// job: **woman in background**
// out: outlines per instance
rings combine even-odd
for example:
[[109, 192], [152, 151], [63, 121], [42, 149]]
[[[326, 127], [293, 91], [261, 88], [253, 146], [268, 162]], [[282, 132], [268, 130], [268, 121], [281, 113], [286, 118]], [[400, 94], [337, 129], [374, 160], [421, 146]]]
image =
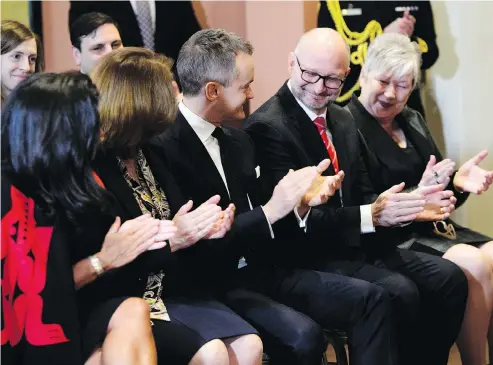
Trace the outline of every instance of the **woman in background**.
[[42, 45], [39, 37], [23, 24], [16, 21], [8, 20], [1, 21], [1, 101], [2, 105], [5, 100], [14, 88], [31, 73], [44, 71], [44, 61]]

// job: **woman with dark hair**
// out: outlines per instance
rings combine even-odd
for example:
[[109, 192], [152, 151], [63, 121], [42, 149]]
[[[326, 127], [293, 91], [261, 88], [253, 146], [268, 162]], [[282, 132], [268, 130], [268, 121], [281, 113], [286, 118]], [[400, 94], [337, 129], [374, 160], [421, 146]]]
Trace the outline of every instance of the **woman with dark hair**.
[[[148, 216], [141, 216], [120, 226], [120, 219], [112, 214], [112, 201], [95, 177], [90, 164], [100, 140], [97, 90], [88, 77], [79, 73], [45, 74], [31, 75], [14, 89], [2, 112], [1, 132], [2, 186], [2, 286], [2, 360], [7, 364], [116, 364], [156, 364], [156, 352], [148, 317], [149, 310], [146, 302], [138, 298], [116, 297], [100, 302], [97, 308], [81, 306], [77, 311], [77, 293], [83, 297], [85, 288], [92, 282], [107, 282], [137, 256], [148, 249], [163, 247], [176, 230], [171, 222], [161, 222]], [[94, 334], [92, 342], [81, 347], [79, 318], [91, 318], [81, 330]], [[100, 230], [91, 228], [91, 221], [96, 218], [101, 221]], [[113, 270], [103, 276], [102, 260]], [[83, 254], [95, 245], [100, 248], [89, 255]]]
[[2, 105], [12, 89], [31, 73], [43, 71], [44, 65], [43, 48], [39, 37], [23, 24], [12, 20], [3, 20], [1, 23], [1, 100]]

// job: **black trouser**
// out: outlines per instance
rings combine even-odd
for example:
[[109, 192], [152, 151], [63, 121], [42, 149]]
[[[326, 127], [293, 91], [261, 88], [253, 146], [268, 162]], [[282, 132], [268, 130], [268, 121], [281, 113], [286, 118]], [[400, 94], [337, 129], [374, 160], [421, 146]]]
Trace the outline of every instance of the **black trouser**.
[[391, 296], [393, 305], [392, 309], [398, 334], [399, 364], [404, 365], [447, 365], [449, 352], [459, 333], [466, 305], [468, 290], [468, 286], [466, 277], [460, 268], [452, 262], [433, 255], [406, 250], [396, 249], [369, 262], [354, 272], [349, 272], [345, 269], [346, 265], [336, 262], [330, 262], [317, 268], [329, 272], [347, 275], [373, 283], [383, 288]]
[[[241, 270], [241, 285], [264, 294], [279, 302], [307, 315], [323, 327], [329, 329], [341, 329], [347, 331], [350, 345], [350, 361], [352, 365], [384, 365], [397, 364], [391, 314], [391, 299], [381, 287], [366, 281], [335, 274], [317, 271], [300, 269], [290, 270], [277, 269], [267, 270], [254, 270], [246, 268]], [[237, 313], [252, 324], [259, 332], [273, 364], [319, 365], [324, 348], [313, 344], [313, 335], [308, 337], [303, 333], [298, 333], [297, 328], [305, 332], [306, 323], [298, 324], [296, 319], [290, 319], [289, 312], [279, 312], [267, 306], [262, 307], [250, 300], [252, 294], [242, 295], [242, 290], [232, 290], [226, 294], [224, 302]]]
[[261, 294], [242, 288], [227, 291], [223, 297], [222, 301], [253, 326], [259, 333], [263, 343], [264, 351], [270, 358], [269, 364], [302, 365], [320, 365], [322, 358], [322, 354], [325, 350], [325, 341], [322, 328], [313, 320], [306, 315]]

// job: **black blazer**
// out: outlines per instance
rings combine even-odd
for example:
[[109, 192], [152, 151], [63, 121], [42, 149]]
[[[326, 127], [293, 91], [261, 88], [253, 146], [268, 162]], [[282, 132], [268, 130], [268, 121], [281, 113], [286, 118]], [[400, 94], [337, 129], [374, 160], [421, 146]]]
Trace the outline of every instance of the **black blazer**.
[[[420, 113], [407, 107], [395, 118], [407, 138], [414, 147], [421, 160], [421, 167], [418, 174], [406, 164], [405, 152], [398, 146], [379, 124], [366, 110], [356, 97], [353, 97], [347, 108], [353, 116], [360, 133], [362, 157], [372, 184], [378, 194], [401, 182], [406, 182], [406, 189], [415, 188], [419, 182], [428, 162], [430, 155], [435, 155], [437, 161], [441, 161], [443, 158], [433, 139], [426, 123]], [[457, 199], [456, 207], [462, 205], [470, 194], [456, 191], [452, 182], [454, 175], [446, 189], [452, 190]], [[431, 223], [414, 223], [403, 231], [424, 230], [431, 231]], [[400, 241], [405, 240], [409, 236], [401, 235]]]
[[[165, 289], [164, 295], [181, 286], [174, 277], [180, 277], [179, 272], [178, 255], [171, 253], [169, 245], [161, 249], [149, 251], [138, 256], [135, 260], [124, 266], [106, 273], [95, 281], [79, 290], [80, 300], [84, 306], [89, 308], [106, 299], [122, 296], [143, 296], [148, 274], [154, 271], [165, 270]], [[110, 195], [112, 203], [111, 212], [106, 212], [94, 217], [91, 226], [80, 232], [78, 239], [81, 243], [77, 254], [78, 260], [100, 251], [104, 237], [116, 216], [120, 216], [122, 223], [143, 214], [134, 198], [133, 193], [121, 173], [115, 155], [110, 151], [98, 153], [93, 163], [94, 170], [101, 179]], [[173, 216], [184, 202], [178, 187], [164, 166], [154, 155], [144, 148], [144, 153], [156, 179], [158, 180], [166, 194]]]
[[[342, 201], [336, 193], [324, 206], [312, 209], [308, 222], [308, 234], [299, 236], [299, 230], [284, 228], [282, 237], [292, 242], [292, 250], [282, 250], [291, 257], [284, 257], [285, 263], [293, 260], [299, 264], [301, 257], [306, 254], [305, 260], [311, 261], [314, 257], [329, 256], [335, 257], [339, 254], [346, 254], [346, 247], [357, 248], [360, 244], [360, 205], [368, 202], [375, 196], [361, 159], [358, 132], [351, 115], [342, 108], [332, 104], [328, 107], [327, 119], [337, 153], [340, 167], [346, 174], [342, 186]], [[245, 127], [247, 132], [255, 142], [258, 163], [260, 167], [261, 179], [270, 192], [281, 178], [288, 173], [289, 169], [297, 169], [318, 164], [322, 160], [329, 157], [315, 125], [297, 102], [285, 83], [279, 91], [248, 118]], [[298, 250], [298, 245], [300, 240], [313, 249]], [[331, 165], [325, 174], [333, 175], [334, 171]], [[295, 219], [293, 213], [289, 219]]]
[[[2, 162], [1, 182], [2, 246], [1, 285], [2, 295], [2, 344], [1, 348], [2, 364], [11, 365], [22, 365], [35, 364], [44, 365], [83, 364], [85, 360], [82, 353], [76, 294], [72, 270], [71, 251], [74, 243], [70, 239], [70, 228], [63, 220], [56, 216], [50, 217], [30, 198], [23, 194], [10, 174], [10, 168]], [[16, 315], [22, 317], [22, 322], [15, 318]], [[27, 308], [21, 304], [27, 299]], [[26, 298], [26, 293], [31, 293], [32, 297]]]
[[[166, 160], [166, 164], [179, 184], [182, 191], [186, 198], [194, 200], [194, 206], [198, 206], [214, 195], [219, 194], [221, 198], [220, 204], [224, 209], [231, 203], [236, 204], [236, 214], [234, 223], [231, 230], [223, 240], [209, 240], [212, 246], [208, 250], [215, 249], [215, 255], [207, 254], [210, 258], [210, 264], [228, 270], [236, 269], [239, 258], [254, 246], [271, 241], [268, 223], [261, 206], [260, 190], [256, 176], [254, 150], [253, 141], [242, 131], [226, 126], [222, 127], [226, 137], [225, 142], [220, 146], [223, 166], [231, 198], [217, 169], [209, 154], [197, 135], [182, 114], [179, 111], [176, 121], [166, 132], [154, 139], [151, 145], [156, 154]], [[247, 193], [254, 209], [250, 210]]]
[[[201, 29], [194, 12], [191, 1], [155, 1], [156, 17], [155, 40], [155, 51], [176, 60], [180, 49], [184, 42], [193, 34]], [[132, 7], [130, 1], [70, 1], [69, 20], [69, 26], [79, 17], [85, 13], [96, 11], [109, 15], [118, 23], [120, 29], [120, 33], [124, 46], [129, 46], [142, 47], [143, 43], [138, 22]]]

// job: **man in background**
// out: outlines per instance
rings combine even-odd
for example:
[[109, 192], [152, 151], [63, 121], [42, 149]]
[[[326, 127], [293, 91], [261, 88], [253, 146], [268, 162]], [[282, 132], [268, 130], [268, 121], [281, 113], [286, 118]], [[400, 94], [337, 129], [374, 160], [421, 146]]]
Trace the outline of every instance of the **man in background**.
[[89, 75], [92, 70], [100, 58], [116, 49], [124, 47], [122, 41], [117, 23], [109, 16], [102, 13], [93, 12], [84, 14], [74, 21], [70, 27], [70, 37], [72, 45], [72, 52], [75, 62], [80, 68], [80, 72]]
[[120, 26], [121, 39], [126, 46], [145, 47], [159, 53], [176, 60], [180, 49], [184, 42], [193, 34], [201, 28], [196, 18], [191, 1], [177, 1], [131, 0], [129, 1], [70, 1], [69, 20], [69, 26], [83, 14], [91, 12], [98, 12], [106, 14], [115, 20]]

